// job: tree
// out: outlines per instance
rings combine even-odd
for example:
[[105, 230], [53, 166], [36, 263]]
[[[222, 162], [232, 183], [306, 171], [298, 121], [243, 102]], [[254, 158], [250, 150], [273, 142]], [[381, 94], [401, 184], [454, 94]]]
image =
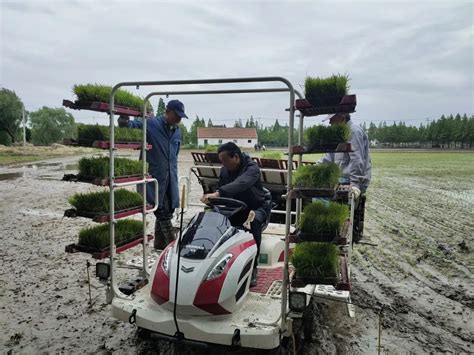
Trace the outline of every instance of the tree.
[[232, 127], [237, 128], [242, 128], [243, 126], [243, 124], [241, 118], [239, 118], [237, 122], [236, 120], [234, 123], [234, 126]]
[[180, 124], [179, 122], [179, 127], [181, 134], [181, 143], [182, 145], [189, 144], [190, 142], [190, 135], [185, 125], [181, 122]]
[[197, 136], [197, 128], [205, 127], [205, 123], [204, 119], [200, 119], [197, 114], [196, 117], [197, 118], [193, 121], [189, 134], [190, 143], [195, 144], [197, 144], [198, 141]]
[[10, 138], [12, 143], [15, 142], [15, 136], [18, 129], [19, 128], [23, 118], [22, 115], [23, 107], [23, 103], [14, 91], [4, 88], [0, 89], [0, 132], [5, 132]]
[[65, 111], [64, 108], [52, 108], [44, 107], [30, 114], [32, 135], [32, 140], [34, 144], [45, 145], [49, 145], [56, 142], [61, 142], [63, 138], [70, 137], [74, 137], [76, 133], [76, 125], [73, 116]]
[[210, 117], [208, 120], [207, 127], [213, 127], [213, 123]]
[[158, 117], [164, 114], [166, 110], [166, 106], [163, 99], [160, 96], [158, 104], [156, 116]]

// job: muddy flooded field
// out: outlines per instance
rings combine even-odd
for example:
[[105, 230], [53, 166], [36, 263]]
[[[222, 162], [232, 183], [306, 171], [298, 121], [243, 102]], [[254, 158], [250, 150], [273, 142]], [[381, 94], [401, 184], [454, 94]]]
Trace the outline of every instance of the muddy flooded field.
[[[367, 202], [365, 243], [355, 246], [353, 276], [353, 301], [356, 305], [356, 319], [347, 319], [344, 305], [333, 303], [319, 305], [316, 309], [317, 317], [314, 326], [314, 342], [305, 345], [304, 354], [332, 353], [371, 354], [377, 353], [379, 328], [381, 333], [380, 344], [382, 353], [474, 353], [474, 276], [473, 240], [474, 232], [474, 153], [408, 153], [390, 152], [373, 154], [373, 179]], [[104, 189], [86, 184], [60, 181], [64, 174], [75, 172], [78, 157], [69, 157], [0, 169], [0, 232], [1, 236], [0, 303], [0, 351], [8, 353], [168, 353], [172, 350], [167, 343], [147, 340], [138, 337], [134, 326], [116, 321], [110, 314], [110, 306], [105, 303], [105, 288], [94, 276], [94, 269], [90, 268], [93, 307], [89, 307], [87, 261], [96, 262], [88, 254], [65, 254], [64, 246], [76, 242], [79, 229], [94, 223], [84, 218], [63, 218], [64, 210], [70, 207], [67, 200], [73, 193]], [[124, 261], [141, 254], [139, 247], [121, 254], [122, 267], [119, 271], [124, 278], [131, 273]], [[186, 173], [192, 164], [190, 154], [184, 151], [180, 157], [180, 175]], [[200, 188], [193, 179], [191, 199], [196, 199], [200, 194]], [[154, 217], [149, 217], [151, 231]]]

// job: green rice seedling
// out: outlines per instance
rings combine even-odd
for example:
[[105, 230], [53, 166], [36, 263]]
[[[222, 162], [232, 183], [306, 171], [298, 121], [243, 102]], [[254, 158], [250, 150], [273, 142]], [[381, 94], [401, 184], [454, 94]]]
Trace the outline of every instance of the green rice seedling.
[[[91, 125], [80, 124], [78, 127], [78, 141], [87, 141], [92, 143], [94, 141], [108, 141], [110, 138], [110, 131], [108, 126]], [[115, 141], [118, 142], [138, 142], [142, 141], [143, 137], [143, 130], [136, 128], [131, 128], [115, 127], [114, 131]]]
[[282, 154], [281, 152], [273, 151], [266, 151], [262, 153], [261, 157], [267, 159], [278, 159], [278, 160], [282, 159]]
[[[69, 198], [69, 203], [79, 212], [84, 212], [96, 215], [109, 213], [110, 205], [109, 201], [110, 195], [110, 191], [101, 191], [103, 192], [77, 193]], [[138, 193], [123, 189], [117, 189], [115, 192], [115, 196], [114, 203], [116, 211], [142, 206], [143, 201], [143, 197]]]
[[348, 83], [350, 79], [347, 75], [332, 75], [331, 77], [325, 78], [315, 77], [317, 78], [307, 77], [305, 81], [305, 97], [313, 106], [322, 107], [338, 105], [344, 95], [347, 95], [349, 87]]
[[318, 235], [332, 235], [337, 236], [339, 233], [344, 223], [348, 216], [349, 209], [348, 206], [334, 202], [329, 202], [317, 201], [306, 206], [300, 220], [300, 230], [304, 233], [310, 233]]
[[[112, 91], [112, 87], [103, 85], [93, 84], [88, 84], [84, 85], [74, 85], [73, 92], [76, 96], [78, 101], [89, 102], [104, 102], [108, 103], [110, 100], [110, 96]], [[137, 110], [142, 112], [144, 101], [141, 97], [134, 95], [123, 89], [119, 89], [115, 94], [115, 104], [119, 106], [123, 106]], [[147, 104], [147, 112], [151, 112], [154, 110], [149, 102]]]
[[323, 147], [327, 145], [332, 145], [346, 142], [350, 139], [351, 131], [349, 126], [345, 124], [337, 124], [329, 126], [317, 125], [307, 128], [305, 132], [306, 143], [308, 147]]
[[302, 276], [322, 278], [333, 278], [338, 277], [339, 271], [339, 259], [337, 246], [330, 243], [312, 242], [304, 242], [296, 245], [290, 258], [290, 260], [295, 268], [298, 276]]
[[306, 165], [301, 166], [295, 171], [294, 176], [294, 183], [295, 187], [304, 188], [335, 188], [339, 181], [341, 174], [341, 170], [337, 164], [333, 163], [326, 164]]
[[[79, 233], [79, 244], [100, 250], [105, 248], [110, 245], [109, 232], [110, 224], [102, 224], [95, 226], [81, 229]], [[134, 220], [118, 220], [115, 226], [115, 244], [119, 245], [125, 241], [129, 240], [136, 236], [142, 236], [143, 232], [143, 222]]]
[[[86, 177], [105, 178], [109, 176], [109, 169], [110, 159], [107, 157], [94, 157], [90, 158], [84, 157], [79, 160], [79, 175]], [[138, 175], [142, 174], [143, 170], [143, 162], [139, 161], [122, 158], [114, 158], [114, 175], [117, 177], [123, 176]]]

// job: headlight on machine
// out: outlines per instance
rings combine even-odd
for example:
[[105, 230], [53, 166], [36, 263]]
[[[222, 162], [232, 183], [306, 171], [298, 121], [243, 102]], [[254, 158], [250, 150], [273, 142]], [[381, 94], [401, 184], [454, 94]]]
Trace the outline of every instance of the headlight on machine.
[[162, 268], [167, 275], [169, 275], [169, 269], [171, 262], [172, 251], [172, 247], [171, 247], [167, 249], [163, 258]]
[[209, 273], [207, 276], [206, 281], [217, 277], [220, 276], [223, 272], [226, 266], [233, 256], [233, 254], [229, 253], [227, 253], [216, 265]]
[[300, 292], [291, 292], [290, 290], [289, 295], [289, 306], [290, 310], [297, 312], [303, 312], [306, 308], [306, 293]]

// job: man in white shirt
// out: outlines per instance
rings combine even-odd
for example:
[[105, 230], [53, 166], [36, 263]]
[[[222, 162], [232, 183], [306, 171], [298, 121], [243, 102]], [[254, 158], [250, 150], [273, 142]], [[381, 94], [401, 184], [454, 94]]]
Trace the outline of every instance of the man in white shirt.
[[354, 226], [353, 241], [358, 242], [362, 237], [364, 220], [365, 198], [365, 193], [369, 185], [371, 177], [371, 163], [369, 147], [369, 140], [366, 132], [359, 126], [352, 122], [349, 114], [336, 113], [329, 116], [329, 122], [331, 125], [338, 124], [345, 124], [349, 126], [351, 130], [351, 135], [349, 141], [351, 144], [352, 152], [336, 153], [328, 153], [317, 163], [335, 163], [342, 169], [342, 183], [347, 183], [351, 185], [351, 190], [354, 194], [356, 198], [356, 206], [354, 220]]

